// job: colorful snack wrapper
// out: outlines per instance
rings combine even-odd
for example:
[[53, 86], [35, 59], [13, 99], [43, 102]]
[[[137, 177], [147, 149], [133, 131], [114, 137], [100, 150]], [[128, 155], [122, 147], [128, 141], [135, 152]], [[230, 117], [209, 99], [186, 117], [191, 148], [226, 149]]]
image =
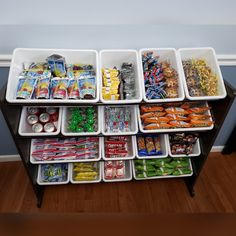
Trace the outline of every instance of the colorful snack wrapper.
[[148, 153], [145, 145], [145, 141], [144, 137], [138, 136], [137, 138], [138, 152], [139, 156], [144, 156], [148, 155]]
[[96, 84], [96, 78], [94, 77], [90, 77], [88, 78], [79, 78], [78, 81], [79, 90], [80, 98], [85, 99], [91, 99], [95, 98]]
[[35, 78], [20, 78], [18, 84], [17, 88], [17, 92], [16, 97], [19, 99], [31, 99], [33, 93], [37, 82], [37, 79]]
[[146, 145], [148, 154], [151, 155], [157, 154], [156, 153], [156, 151], [152, 137], [146, 137], [145, 140]]

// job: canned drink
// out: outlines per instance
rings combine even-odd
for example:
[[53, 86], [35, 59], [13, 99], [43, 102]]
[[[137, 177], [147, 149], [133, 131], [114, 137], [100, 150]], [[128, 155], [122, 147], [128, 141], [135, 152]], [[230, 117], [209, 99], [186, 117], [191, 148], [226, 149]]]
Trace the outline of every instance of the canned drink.
[[43, 113], [39, 116], [39, 120], [40, 122], [45, 124], [45, 123], [49, 122], [50, 118], [50, 115], [47, 113]]
[[39, 123], [35, 123], [32, 127], [33, 132], [38, 133], [42, 132], [43, 130], [43, 125]]
[[46, 123], [44, 126], [44, 131], [48, 133], [50, 133], [54, 131], [55, 129], [55, 127], [53, 123]]
[[36, 115], [29, 115], [28, 117], [27, 115], [27, 120], [28, 124], [32, 125], [38, 122], [38, 116]]
[[28, 107], [27, 109], [27, 113], [30, 115], [35, 115], [39, 114], [39, 108], [35, 107]]
[[46, 107], [46, 112], [51, 115], [58, 113], [57, 112], [57, 108], [53, 107], [48, 107], [47, 109]]

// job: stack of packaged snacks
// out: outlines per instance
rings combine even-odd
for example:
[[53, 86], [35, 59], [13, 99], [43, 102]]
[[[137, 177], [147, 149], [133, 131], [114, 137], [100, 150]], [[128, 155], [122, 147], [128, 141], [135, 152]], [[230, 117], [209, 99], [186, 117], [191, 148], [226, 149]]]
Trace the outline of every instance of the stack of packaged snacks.
[[59, 112], [59, 108], [51, 107], [46, 108], [38, 107], [27, 107], [27, 110], [26, 121], [31, 127], [33, 132], [36, 133], [46, 132], [47, 133], [51, 133], [56, 131], [58, 127], [58, 120]]
[[192, 172], [190, 164], [190, 160], [186, 158], [180, 158], [176, 159], [170, 158], [162, 158], [164, 159], [160, 159], [140, 160], [134, 160], [134, 164], [135, 174], [136, 178], [146, 178], [162, 176], [173, 176], [190, 175], [193, 173]]
[[193, 148], [197, 141], [199, 136], [197, 133], [176, 133], [174, 134], [169, 134], [169, 135], [171, 154], [176, 155], [188, 155], [193, 153]]
[[125, 136], [119, 136], [115, 137], [109, 137], [105, 138], [104, 144], [105, 146], [105, 157], [108, 158], [114, 158], [127, 157], [128, 155], [128, 140], [130, 141], [129, 137]]
[[99, 171], [100, 167], [98, 162], [87, 162], [83, 163], [73, 163], [72, 166], [72, 177], [73, 181], [94, 181], [98, 179], [100, 174], [99, 175], [100, 169]]
[[102, 91], [102, 95], [104, 100], [129, 100], [135, 98], [136, 93], [135, 84], [135, 76], [134, 67], [132, 63], [128, 63], [127, 62], [123, 63], [120, 70], [117, 69], [117, 67], [111, 68], [105, 68], [102, 70], [103, 84]]
[[212, 125], [213, 123], [211, 116], [208, 112], [211, 108], [204, 102], [187, 102], [183, 103], [169, 103], [157, 105], [140, 105], [140, 115], [142, 122], [143, 127], [145, 130], [164, 129], [182, 128], [201, 127], [207, 127]]
[[96, 96], [96, 77], [95, 70], [92, 65], [74, 64], [66, 64], [65, 58], [59, 55], [51, 55], [44, 62], [40, 63], [33, 63], [29, 65], [24, 65], [25, 68], [19, 76], [19, 78], [16, 95], [16, 99], [94, 99]]
[[32, 139], [32, 145], [31, 154], [35, 161], [54, 161], [54, 162], [62, 160], [76, 160], [95, 159], [99, 159], [99, 138], [95, 137], [84, 137], [80, 138], [58, 139]]
[[55, 182], [60, 183], [58, 182], [63, 182], [67, 181], [68, 177], [68, 164], [64, 163], [56, 163], [54, 164], [42, 164], [40, 168], [41, 172], [40, 174], [41, 176], [40, 182], [45, 183], [51, 183]]
[[97, 109], [91, 106], [89, 107], [81, 107], [67, 108], [70, 110], [70, 114], [68, 118], [68, 131], [73, 132], [96, 132], [98, 129], [98, 116]]
[[218, 79], [216, 74], [212, 71], [210, 67], [204, 59], [187, 59], [189, 60], [182, 61], [183, 66], [189, 93], [191, 97], [204, 96], [217, 96], [218, 94]]
[[148, 51], [150, 52], [147, 52], [142, 55], [142, 59], [144, 75], [145, 90], [146, 94], [146, 98], [150, 100], [153, 99], [176, 98], [179, 96], [178, 93], [178, 75], [176, 71], [170, 64], [168, 61], [164, 61], [160, 62], [159, 57], [160, 56], [154, 56], [152, 51]]
[[119, 179], [124, 179], [125, 177], [125, 161], [105, 161], [104, 164], [104, 177], [106, 180]]
[[151, 156], [161, 155], [163, 154], [161, 148], [160, 136], [156, 135], [149, 135], [145, 136], [137, 136], [137, 140], [138, 154], [140, 156], [150, 156], [151, 159]]
[[123, 132], [129, 132], [131, 129], [131, 112], [130, 107], [120, 107], [106, 106], [104, 107], [105, 121], [105, 128], [106, 132], [116, 133]]

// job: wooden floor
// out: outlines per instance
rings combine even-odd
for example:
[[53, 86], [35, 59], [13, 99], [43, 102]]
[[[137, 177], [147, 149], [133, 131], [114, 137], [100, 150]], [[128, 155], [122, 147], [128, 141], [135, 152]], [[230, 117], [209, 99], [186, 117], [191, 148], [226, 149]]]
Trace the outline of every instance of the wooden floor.
[[0, 163], [0, 212], [94, 212], [120, 212], [167, 213], [172, 212], [176, 213], [203, 212], [236, 212], [236, 154], [228, 156], [223, 156], [220, 154], [215, 153], [211, 155], [206, 164], [195, 188], [196, 196], [191, 198], [183, 180], [179, 179], [172, 179], [145, 181], [135, 181], [123, 183], [104, 183], [85, 185], [77, 185], [51, 186], [46, 188], [42, 208], [38, 209], [36, 206], [36, 201], [35, 197], [23, 168], [22, 162], [16, 162]]

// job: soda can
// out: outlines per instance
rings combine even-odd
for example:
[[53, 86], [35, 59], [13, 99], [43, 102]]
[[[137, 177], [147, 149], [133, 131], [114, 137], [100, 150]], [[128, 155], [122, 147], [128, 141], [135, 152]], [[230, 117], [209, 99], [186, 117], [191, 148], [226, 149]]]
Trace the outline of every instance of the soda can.
[[58, 113], [57, 112], [57, 108], [53, 107], [48, 107], [47, 109], [46, 107], [46, 112], [51, 115]]
[[44, 124], [48, 122], [49, 122], [50, 118], [50, 115], [47, 113], [42, 113], [39, 117], [39, 121]]
[[44, 131], [48, 133], [50, 133], [54, 131], [55, 129], [55, 127], [53, 123], [46, 123], [44, 126]]
[[39, 123], [35, 123], [32, 127], [33, 132], [38, 133], [42, 132], [43, 130], [43, 125]]
[[27, 109], [27, 113], [30, 115], [38, 115], [39, 113], [39, 108], [35, 107], [28, 107]]
[[27, 121], [29, 125], [32, 125], [38, 122], [38, 116], [36, 115], [31, 115], [27, 116]]

